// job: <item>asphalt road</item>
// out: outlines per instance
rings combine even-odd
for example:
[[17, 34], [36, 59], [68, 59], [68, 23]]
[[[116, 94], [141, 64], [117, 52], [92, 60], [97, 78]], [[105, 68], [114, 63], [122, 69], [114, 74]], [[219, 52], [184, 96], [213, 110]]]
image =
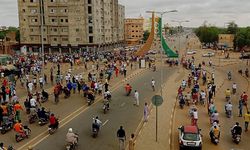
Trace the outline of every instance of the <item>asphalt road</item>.
[[[74, 116], [74, 119], [60, 128], [54, 135], [48, 136], [43, 140], [35, 146], [35, 149], [42, 150], [49, 150], [56, 149], [54, 150], [64, 149], [65, 144], [65, 136], [67, 132], [68, 128], [71, 128], [79, 134], [79, 144], [78, 149], [84, 150], [85, 149], [91, 150], [114, 149], [118, 149], [118, 141], [116, 137], [116, 132], [121, 124], [123, 125], [126, 131], [127, 137], [129, 139], [129, 135], [135, 131], [143, 116], [143, 107], [145, 102], [150, 102], [151, 98], [154, 94], [151, 88], [151, 80], [153, 77], [156, 81], [156, 91], [159, 90], [160, 76], [160, 71], [152, 72], [153, 71], [148, 71], [138, 77], [134, 78], [129, 82], [132, 84], [133, 90], [138, 90], [140, 95], [140, 107], [133, 106], [133, 93], [130, 97], [125, 96], [125, 93], [123, 85], [115, 91], [112, 95], [112, 101], [110, 106], [111, 110], [107, 114], [103, 114], [102, 108], [102, 104], [103, 103], [99, 102], [91, 106], [77, 116]], [[92, 117], [98, 116], [104, 124], [101, 129], [97, 138], [96, 139], [92, 138], [91, 133]], [[175, 69], [171, 68], [164, 68], [164, 82]]]

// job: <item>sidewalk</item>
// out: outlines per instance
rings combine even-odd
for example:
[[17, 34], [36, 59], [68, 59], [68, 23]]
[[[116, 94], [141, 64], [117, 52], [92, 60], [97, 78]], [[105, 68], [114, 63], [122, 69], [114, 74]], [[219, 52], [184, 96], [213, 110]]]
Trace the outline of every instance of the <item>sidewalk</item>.
[[155, 106], [151, 106], [151, 112], [148, 121], [141, 126], [139, 126], [137, 132], [135, 133], [137, 137], [135, 142], [135, 149], [138, 150], [169, 150], [170, 148], [170, 143], [171, 125], [173, 116], [171, 115], [174, 109], [176, 100], [176, 92], [182, 78], [185, 76], [186, 72], [182, 72], [180, 69], [180, 71], [176, 71], [167, 81], [163, 86], [163, 91], [165, 91], [163, 94], [164, 101], [162, 105], [158, 107], [158, 140], [156, 143], [156, 110]]

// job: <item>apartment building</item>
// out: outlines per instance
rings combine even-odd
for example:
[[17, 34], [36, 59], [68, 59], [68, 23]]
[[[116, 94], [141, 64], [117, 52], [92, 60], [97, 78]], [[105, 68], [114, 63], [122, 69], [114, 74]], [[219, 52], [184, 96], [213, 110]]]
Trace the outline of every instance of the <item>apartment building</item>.
[[125, 19], [125, 41], [128, 46], [132, 46], [140, 44], [140, 42], [143, 38], [144, 31], [143, 30], [144, 19], [141, 17], [139, 18], [131, 18]]
[[[39, 51], [42, 41], [44, 42], [46, 52], [68, 52], [81, 49], [94, 50], [105, 50], [110, 49], [116, 46], [120, 46], [124, 41], [124, 22], [125, 12], [124, 6], [119, 5], [117, 0], [18, 0], [20, 33], [21, 35], [21, 45], [27, 46], [28, 50]], [[43, 29], [41, 30], [42, 21], [43, 23]]]

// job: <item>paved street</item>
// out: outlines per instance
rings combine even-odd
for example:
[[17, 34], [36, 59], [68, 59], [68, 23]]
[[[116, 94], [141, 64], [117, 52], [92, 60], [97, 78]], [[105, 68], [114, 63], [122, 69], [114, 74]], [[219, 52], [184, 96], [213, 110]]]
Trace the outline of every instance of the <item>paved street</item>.
[[[141, 120], [143, 113], [143, 107], [145, 102], [151, 103], [149, 102], [154, 93], [151, 88], [151, 80], [153, 77], [156, 81], [156, 83], [159, 83], [160, 75], [159, 71], [156, 72], [148, 71], [138, 77], [134, 78], [130, 81], [134, 90], [137, 89], [140, 94], [140, 107], [133, 106], [133, 96], [126, 97], [124, 94], [124, 90], [123, 85], [113, 92], [111, 105], [111, 109], [107, 114], [103, 114], [102, 109], [102, 102], [97, 103], [89, 108], [87, 108], [78, 116], [74, 116], [73, 120], [64, 126], [61, 126], [57, 133], [51, 136], [47, 136], [43, 141], [36, 146], [37, 149], [58, 148], [62, 149], [65, 143], [65, 136], [68, 128], [71, 127], [80, 135], [79, 138], [80, 140], [79, 149], [91, 149], [95, 150], [102, 149], [118, 149], [118, 141], [116, 137], [116, 132], [120, 125], [123, 125], [127, 133], [127, 137], [129, 137], [129, 134], [134, 132]], [[96, 116], [97, 114], [105, 124], [101, 129], [99, 135], [95, 140], [91, 136], [91, 130], [92, 118]], [[165, 76], [164, 80], [167, 80], [167, 77], [174, 72], [174, 69], [164, 68], [164, 72]], [[160, 86], [156, 86], [157, 91]]]

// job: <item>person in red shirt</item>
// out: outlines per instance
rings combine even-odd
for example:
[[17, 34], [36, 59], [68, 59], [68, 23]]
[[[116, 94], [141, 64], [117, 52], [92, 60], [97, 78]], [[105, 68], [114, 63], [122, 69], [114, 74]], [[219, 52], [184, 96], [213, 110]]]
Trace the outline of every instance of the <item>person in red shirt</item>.
[[23, 127], [21, 121], [20, 119], [18, 122], [16, 122], [13, 128], [15, 129], [13, 130], [20, 134], [24, 136], [25, 136], [25, 131], [24, 133]]
[[127, 95], [128, 96], [129, 96], [132, 90], [132, 88], [129, 84], [128, 82], [125, 87], [125, 88]]
[[53, 113], [51, 114], [49, 119], [50, 123], [49, 127], [52, 128], [58, 128], [58, 122], [56, 118]]
[[243, 92], [242, 96], [241, 94], [241, 98], [243, 101], [244, 105], [247, 105], [248, 95], [247, 96], [246, 92]]

